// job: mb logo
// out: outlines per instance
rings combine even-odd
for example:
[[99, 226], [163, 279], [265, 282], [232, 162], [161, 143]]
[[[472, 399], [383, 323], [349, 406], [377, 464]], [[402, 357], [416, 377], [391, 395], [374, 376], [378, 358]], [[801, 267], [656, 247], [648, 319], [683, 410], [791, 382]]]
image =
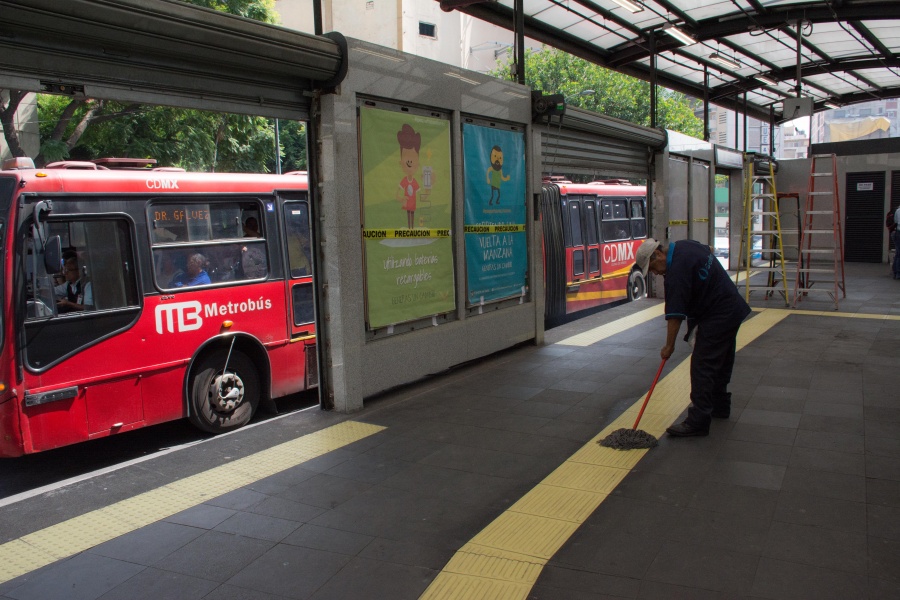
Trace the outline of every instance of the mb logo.
[[202, 305], [197, 301], [184, 302], [158, 305], [155, 310], [155, 314], [156, 330], [158, 334], [163, 334], [164, 330], [170, 333], [197, 330], [202, 326], [203, 320], [201, 316]]

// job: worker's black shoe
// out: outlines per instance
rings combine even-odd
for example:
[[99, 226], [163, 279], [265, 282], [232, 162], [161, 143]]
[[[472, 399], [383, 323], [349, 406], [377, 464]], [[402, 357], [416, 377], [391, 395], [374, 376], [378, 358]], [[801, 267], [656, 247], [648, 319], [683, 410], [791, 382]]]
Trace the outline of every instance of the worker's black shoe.
[[670, 436], [677, 437], [707, 436], [709, 432], [708, 428], [701, 428], [691, 425], [686, 422], [682, 422], [671, 426], [666, 429], [666, 431]]

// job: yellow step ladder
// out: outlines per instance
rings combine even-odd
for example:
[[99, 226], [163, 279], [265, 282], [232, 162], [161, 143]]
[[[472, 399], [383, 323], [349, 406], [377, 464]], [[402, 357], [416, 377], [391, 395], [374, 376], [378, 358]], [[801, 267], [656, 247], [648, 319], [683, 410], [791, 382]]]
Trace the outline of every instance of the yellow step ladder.
[[[744, 275], [745, 299], [749, 302], [751, 291], [763, 291], [767, 299], [779, 290], [785, 299], [785, 307], [790, 303], [786, 280], [783, 241], [775, 178], [775, 161], [770, 157], [748, 152], [744, 157], [744, 188], [743, 223], [738, 261], [738, 268], [735, 279], [736, 285], [740, 281], [742, 271]], [[751, 281], [751, 277], [761, 273], [767, 274], [765, 282]], [[761, 255], [755, 266], [752, 257], [757, 253]], [[753, 243], [755, 239], [760, 241], [759, 248], [755, 248]]]

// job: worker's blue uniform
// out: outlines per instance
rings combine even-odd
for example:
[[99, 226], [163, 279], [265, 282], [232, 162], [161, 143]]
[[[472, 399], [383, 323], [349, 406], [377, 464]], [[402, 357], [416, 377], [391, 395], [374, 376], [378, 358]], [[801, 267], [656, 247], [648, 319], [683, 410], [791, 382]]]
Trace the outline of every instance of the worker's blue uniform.
[[670, 244], [667, 255], [665, 279], [665, 307], [666, 319], [674, 318], [687, 319], [688, 332], [697, 327], [691, 362], [691, 404], [686, 421], [691, 427], [708, 430], [713, 411], [718, 416], [729, 416], [732, 395], [726, 390], [731, 378], [735, 355], [737, 333], [741, 323], [751, 310], [739, 293], [735, 285], [707, 245], [691, 240], [681, 240]]

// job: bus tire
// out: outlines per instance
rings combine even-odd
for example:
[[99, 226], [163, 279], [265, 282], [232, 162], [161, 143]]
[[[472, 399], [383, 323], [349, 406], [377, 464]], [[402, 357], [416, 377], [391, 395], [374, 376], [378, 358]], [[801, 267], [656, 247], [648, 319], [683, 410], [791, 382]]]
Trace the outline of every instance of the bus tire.
[[[259, 403], [261, 387], [258, 370], [252, 360], [245, 354], [235, 349], [229, 358], [226, 350], [209, 353], [197, 364], [190, 388], [190, 421], [197, 427], [210, 433], [221, 433], [238, 428], [248, 423], [254, 414]], [[227, 374], [222, 373], [227, 358]]]
[[644, 297], [646, 293], [646, 286], [645, 281], [640, 270], [635, 269], [631, 273], [628, 280], [628, 300], [633, 301]]

